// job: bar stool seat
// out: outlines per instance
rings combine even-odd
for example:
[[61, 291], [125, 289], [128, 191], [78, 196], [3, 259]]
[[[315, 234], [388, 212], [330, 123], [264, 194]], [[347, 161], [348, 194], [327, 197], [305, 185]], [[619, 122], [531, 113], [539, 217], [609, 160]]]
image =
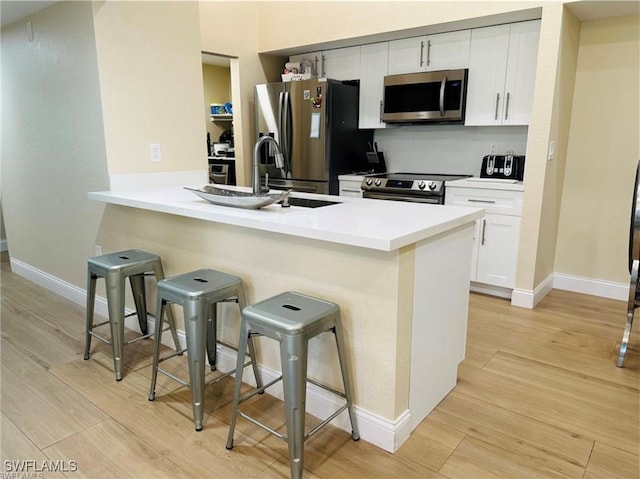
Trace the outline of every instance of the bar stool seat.
[[[146, 303], [145, 275], [154, 275], [157, 281], [164, 279], [164, 273], [160, 256], [143, 251], [134, 249], [107, 254], [89, 258], [88, 263], [86, 320], [86, 331], [84, 359], [88, 361], [90, 354], [91, 338], [95, 337], [101, 341], [112, 345], [115, 375], [117, 381], [122, 380], [122, 355], [124, 346], [152, 336], [148, 332], [147, 319], [148, 313]], [[137, 315], [140, 328], [142, 335], [124, 343], [124, 319], [131, 315], [125, 315], [125, 278], [129, 278], [136, 310], [133, 314]], [[98, 324], [94, 324], [94, 312], [97, 278], [104, 278], [105, 282], [109, 320]], [[111, 338], [107, 339], [92, 330], [105, 324], [110, 323], [111, 333]], [[173, 314], [166, 315], [177, 350], [179, 346]], [[160, 325], [163, 321], [157, 321]]]
[[[254, 344], [250, 341], [241, 348], [217, 339], [217, 306], [219, 302], [232, 301], [237, 302], [241, 311], [246, 305], [243, 282], [239, 277], [209, 269], [201, 269], [162, 280], [158, 284], [157, 309], [160, 319], [167, 303], [174, 303], [183, 307], [187, 348], [161, 358], [159, 352], [162, 330], [156, 330], [156, 340], [154, 345], [152, 373], [149, 400], [154, 401], [157, 376], [159, 372], [190, 388], [191, 392], [193, 413], [196, 431], [202, 431], [204, 412], [205, 366], [205, 347], [209, 360], [209, 364], [212, 370], [216, 368], [216, 345], [221, 344], [236, 351], [241, 350], [244, 354], [238, 353], [238, 357], [242, 358], [242, 367], [252, 365], [257, 387], [262, 387], [260, 376], [258, 372]], [[186, 351], [188, 358], [189, 382], [184, 381], [167, 371], [159, 367], [160, 363]], [[234, 373], [234, 369], [215, 378], [208, 384], [213, 384]], [[249, 351], [249, 361], [244, 363], [247, 347]]]
[[[240, 393], [242, 381], [242, 362], [239, 356], [237, 364], [232, 414], [226, 449], [232, 449], [236, 419], [239, 415], [288, 443], [290, 470], [292, 479], [301, 479], [303, 472], [304, 442], [346, 409], [350, 418], [353, 440], [360, 440], [354, 412], [350, 377], [345, 358], [345, 348], [339, 308], [337, 304], [294, 292], [286, 292], [243, 309], [240, 343], [240, 349], [255, 335], [263, 335], [279, 342], [282, 367], [282, 375], [263, 387], [248, 393], [241, 398]], [[335, 338], [342, 376], [344, 393], [319, 383], [307, 377], [308, 340], [324, 332], [332, 332]], [[286, 422], [286, 437], [239, 410], [239, 405], [250, 398], [281, 380], [283, 381]], [[308, 381], [344, 399], [346, 403], [305, 436], [305, 419], [306, 385]]]

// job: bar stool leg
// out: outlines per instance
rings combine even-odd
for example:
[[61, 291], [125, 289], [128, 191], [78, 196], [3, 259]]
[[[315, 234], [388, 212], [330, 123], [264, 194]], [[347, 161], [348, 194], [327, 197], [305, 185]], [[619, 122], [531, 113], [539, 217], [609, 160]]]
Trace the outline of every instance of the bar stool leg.
[[[251, 361], [257, 389], [261, 389], [263, 385], [261, 376], [259, 372], [255, 347], [254, 338], [249, 335], [247, 345], [248, 343], [249, 354]], [[237, 293], [238, 305], [240, 309], [240, 313], [242, 314], [242, 312], [247, 305], [246, 297], [244, 291], [244, 287], [239, 287]], [[246, 346], [238, 349], [239, 355], [241, 351], [243, 356], [246, 351]], [[244, 358], [241, 359], [244, 361]]]
[[84, 359], [88, 360], [90, 356], [90, 349], [92, 336], [91, 333], [93, 326], [94, 311], [96, 288], [96, 283], [97, 277], [93, 273], [89, 271], [87, 277], [87, 287], [86, 310], [86, 331], [85, 342]]
[[147, 313], [147, 307], [145, 299], [146, 297], [145, 279], [145, 274], [137, 274], [129, 277], [131, 287], [140, 329], [143, 335], [146, 335], [148, 330]]
[[122, 361], [124, 337], [124, 300], [125, 296], [124, 285], [124, 278], [118, 273], [108, 273], [105, 278], [109, 319], [111, 331], [111, 339], [113, 351], [114, 370], [117, 382], [122, 379]]
[[[166, 310], [167, 321], [171, 329], [173, 340], [176, 347], [176, 351], [181, 351], [181, 348], [176, 329], [175, 324], [175, 317], [172, 309], [170, 305], [167, 305]], [[161, 280], [165, 279], [162, 263], [159, 261], [154, 264], [154, 273], [156, 280], [156, 284]]]
[[247, 323], [243, 318], [241, 321], [241, 328], [238, 349], [235, 382], [230, 425], [226, 447], [229, 450], [233, 448], [233, 441], [234, 433], [238, 410], [244, 365], [245, 356], [240, 352], [246, 351], [248, 339], [250, 334]]
[[218, 303], [212, 303], [209, 307], [209, 313], [207, 317], [207, 356], [211, 371], [215, 371], [217, 362], [217, 309]]
[[346, 361], [346, 358], [343, 331], [341, 323], [341, 318], [338, 316], [335, 321], [334, 333], [343, 382], [346, 397], [347, 407], [352, 429], [352, 439], [356, 441], [360, 439], [359, 431], [353, 406], [353, 391]]
[[285, 403], [285, 410], [287, 429], [287, 436], [291, 479], [303, 479], [303, 469], [305, 424], [307, 356], [307, 338], [298, 334], [283, 337], [280, 344], [283, 378], [283, 384]]
[[206, 347], [207, 303], [203, 301], [187, 301], [183, 306], [184, 310], [188, 360], [193, 412], [196, 427], [196, 431], [201, 431], [203, 426], [204, 406], [205, 349]]
[[149, 401], [153, 401], [155, 398], [156, 381], [158, 372], [159, 356], [163, 326], [163, 316], [166, 302], [159, 295], [157, 300], [155, 330], [153, 350], [152, 372], [149, 396]]

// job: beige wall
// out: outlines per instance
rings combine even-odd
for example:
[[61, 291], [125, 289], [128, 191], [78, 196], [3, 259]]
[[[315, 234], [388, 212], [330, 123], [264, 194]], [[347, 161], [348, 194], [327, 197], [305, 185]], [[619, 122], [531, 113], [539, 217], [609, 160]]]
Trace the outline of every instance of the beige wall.
[[[84, 287], [86, 272], [86, 258], [94, 253], [93, 246], [103, 206], [87, 200], [87, 191], [109, 189], [98, 72], [95, 49], [91, 4], [86, 2], [60, 2], [36, 14], [2, 29], [2, 93], [1, 97], [2, 141], [2, 205], [11, 258], [78, 286]], [[25, 24], [28, 19], [33, 23], [34, 41], [27, 41]]]
[[584, 22], [581, 29], [566, 167], [555, 268], [559, 273], [624, 283], [628, 282], [627, 262], [629, 221], [635, 168], [640, 156], [640, 104], [639, 91], [640, 25], [638, 16]]
[[210, 133], [212, 143], [217, 142], [221, 134], [226, 130], [231, 128], [231, 123], [215, 123], [210, 120], [210, 105], [213, 103], [223, 104], [231, 100], [231, 79], [230, 68], [207, 64], [203, 64], [202, 66], [204, 93], [204, 105], [206, 130]]
[[461, 28], [455, 24], [453, 27], [444, 25], [539, 7], [545, 2], [533, 1], [529, 2], [447, 1], [381, 1], [283, 2], [258, 2], [260, 18], [259, 29], [259, 43], [260, 51], [267, 52], [308, 45], [313, 45], [392, 32], [403, 31], [430, 26], [443, 30]]
[[[198, 2], [94, 2], [94, 15], [96, 47], [99, 68], [106, 149], [110, 174], [120, 174], [207, 170], [205, 116], [202, 108], [203, 98], [202, 66], [200, 48]], [[150, 162], [149, 144], [161, 144], [162, 161], [157, 163]]]

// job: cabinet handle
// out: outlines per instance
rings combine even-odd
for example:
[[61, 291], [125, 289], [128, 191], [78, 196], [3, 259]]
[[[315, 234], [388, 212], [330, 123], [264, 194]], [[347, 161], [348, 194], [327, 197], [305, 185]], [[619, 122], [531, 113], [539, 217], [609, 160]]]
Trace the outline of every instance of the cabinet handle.
[[344, 192], [361, 193], [362, 191], [361, 189], [357, 190], [351, 189], [347, 189], [345, 188], [340, 191]]
[[499, 93], [496, 94], [496, 98], [495, 115], [494, 120], [498, 121], [498, 111], [500, 95]]
[[325, 55], [321, 55], [321, 59], [322, 75], [323, 79], [326, 75], [326, 69], [325, 67], [326, 59]]
[[379, 123], [383, 123], [382, 117], [383, 115], [383, 102], [381, 99], [379, 107]]
[[484, 245], [485, 243], [486, 222], [486, 221], [487, 220], [483, 219], [482, 231], [481, 240], [481, 245]]
[[424, 45], [424, 41], [421, 41], [420, 54], [420, 67], [422, 67], [424, 62], [423, 61]]
[[467, 199], [468, 202], [481, 203], [490, 204], [494, 204], [497, 202], [494, 200], [488, 200], [472, 199], [471, 198]]
[[431, 65], [430, 64], [430, 56], [431, 42], [432, 41], [428, 40], [427, 45], [427, 66]]
[[505, 115], [505, 120], [509, 119], [508, 118], [509, 110], [510, 94], [508, 91], [506, 96]]
[[315, 61], [315, 74], [317, 78], [321, 76], [321, 73], [318, 68], [318, 57], [317, 55], [314, 57]]

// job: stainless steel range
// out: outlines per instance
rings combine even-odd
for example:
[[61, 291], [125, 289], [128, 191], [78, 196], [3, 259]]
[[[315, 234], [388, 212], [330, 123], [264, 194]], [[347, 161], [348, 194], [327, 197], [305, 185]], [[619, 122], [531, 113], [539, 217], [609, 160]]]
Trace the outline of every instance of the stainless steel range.
[[425, 174], [405, 173], [387, 173], [383, 174], [366, 176], [361, 185], [364, 198], [379, 199], [436, 204], [444, 204], [445, 190], [445, 182], [468, 177], [472, 175]]

